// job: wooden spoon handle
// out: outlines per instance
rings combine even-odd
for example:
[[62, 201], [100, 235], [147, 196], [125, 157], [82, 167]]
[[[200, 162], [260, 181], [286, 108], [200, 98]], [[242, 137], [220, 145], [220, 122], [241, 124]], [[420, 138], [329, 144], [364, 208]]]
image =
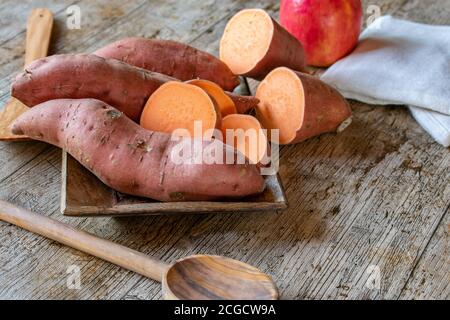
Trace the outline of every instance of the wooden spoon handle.
[[134, 250], [76, 229], [71, 226], [47, 217], [13, 205], [9, 203], [0, 200], [0, 219], [32, 232], [43, 236], [66, 245], [97, 257], [160, 282], [168, 266], [162, 262], [151, 258], [146, 255]]
[[26, 44], [25, 59], [25, 67], [34, 60], [46, 57], [48, 51], [53, 23], [53, 15], [51, 11], [42, 7], [37, 9], [33, 9], [28, 19], [27, 26]]

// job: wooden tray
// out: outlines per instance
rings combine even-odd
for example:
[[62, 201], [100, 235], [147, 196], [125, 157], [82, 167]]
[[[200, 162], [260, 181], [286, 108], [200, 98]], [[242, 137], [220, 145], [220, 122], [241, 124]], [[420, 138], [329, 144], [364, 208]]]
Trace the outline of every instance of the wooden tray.
[[68, 216], [115, 216], [144, 215], [202, 213], [213, 212], [237, 212], [270, 211], [282, 210], [287, 208], [287, 200], [279, 176], [266, 176], [266, 182], [267, 186], [265, 192], [257, 196], [249, 197], [235, 201], [203, 202], [177, 202], [165, 203], [131, 196], [120, 193], [110, 188], [104, 184], [63, 150], [62, 172], [61, 212]]

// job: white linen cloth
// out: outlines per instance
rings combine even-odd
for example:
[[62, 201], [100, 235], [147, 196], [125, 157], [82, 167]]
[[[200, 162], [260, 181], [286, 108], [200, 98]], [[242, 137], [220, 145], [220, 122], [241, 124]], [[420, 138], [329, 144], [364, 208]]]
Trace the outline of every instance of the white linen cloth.
[[412, 114], [419, 124], [438, 142], [446, 147], [450, 146], [450, 26], [433, 26], [410, 22], [388, 16], [382, 16], [375, 21], [362, 33], [358, 46], [351, 54], [332, 65], [321, 77], [323, 81], [335, 87], [347, 98], [353, 99], [372, 104], [384, 105], [391, 104], [408, 105]]

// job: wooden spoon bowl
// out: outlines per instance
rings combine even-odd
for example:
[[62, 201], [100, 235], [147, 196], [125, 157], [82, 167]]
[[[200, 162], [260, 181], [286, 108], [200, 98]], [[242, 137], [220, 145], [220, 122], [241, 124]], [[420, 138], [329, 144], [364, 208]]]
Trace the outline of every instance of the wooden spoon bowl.
[[194, 255], [178, 260], [168, 268], [163, 277], [162, 282], [162, 290], [164, 299], [177, 300], [271, 300], [278, 299], [278, 291], [276, 286], [270, 277], [254, 267], [242, 262], [232, 259], [220, 256], [200, 255]]

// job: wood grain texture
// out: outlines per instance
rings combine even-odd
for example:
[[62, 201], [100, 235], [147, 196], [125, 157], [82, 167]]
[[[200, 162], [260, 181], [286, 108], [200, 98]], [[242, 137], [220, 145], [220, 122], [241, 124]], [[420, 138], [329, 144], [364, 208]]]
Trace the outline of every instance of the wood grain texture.
[[48, 9], [44, 8], [33, 9], [27, 23], [26, 45], [25, 58], [25, 67], [32, 62], [37, 59], [47, 56], [50, 40], [53, 24], [53, 16], [52, 12]]
[[127, 269], [159, 282], [161, 282], [169, 266], [159, 261], [139, 252], [85, 232], [72, 227], [59, 221], [12, 204], [8, 202], [0, 201], [0, 220], [4, 221], [44, 237], [86, 253]]
[[196, 255], [180, 259], [173, 264], [169, 265], [136, 251], [72, 227], [44, 215], [38, 214], [4, 201], [0, 201], [0, 220], [10, 223], [21, 228], [94, 256], [162, 283], [162, 287], [165, 299], [202, 300], [220, 299], [233, 300], [271, 300], [278, 299], [278, 292], [276, 286], [272, 281], [270, 277], [262, 273], [258, 269], [239, 261], [219, 256]]
[[429, 299], [446, 300], [450, 300], [450, 212], [448, 208], [444, 217], [422, 255], [414, 269], [400, 296], [400, 299], [429, 300]]
[[[367, 299], [410, 298], [430, 299], [449, 297], [448, 276], [448, 220], [450, 164], [449, 150], [438, 145], [416, 124], [405, 108], [373, 106], [352, 102], [355, 117], [353, 125], [340, 135], [328, 134], [281, 150], [281, 174], [291, 207], [282, 213], [245, 213], [127, 218], [68, 218], [59, 213], [61, 151], [37, 142], [0, 143], [0, 198], [51, 216], [77, 227], [166, 261], [173, 261], [188, 255], [200, 253], [226, 256], [244, 261], [271, 275], [279, 287], [282, 299], [309, 298]], [[71, 2], [33, 1], [37, 5], [48, 4], [56, 14], [51, 53], [93, 51], [107, 43], [125, 36], [146, 36], [184, 41], [217, 55], [220, 36], [228, 18], [243, 7], [261, 7], [277, 15], [278, 0], [226, 1], [116, 1], [75, 1], [83, 11], [83, 21], [81, 30], [68, 30], [65, 26], [65, 9]], [[107, 299], [161, 299], [161, 288], [150, 280], [0, 222], [0, 298]], [[0, 100], [6, 102], [12, 76], [23, 65], [25, 23], [32, 1], [18, 2], [6, 0], [0, 6], [16, 13], [14, 18], [4, 15], [5, 29], [0, 28]], [[369, 4], [379, 5], [383, 13], [432, 24], [450, 24], [450, 0], [421, 1], [411, 0], [363, 0], [366, 9]], [[67, 269], [72, 264], [81, 268], [81, 290], [71, 290], [66, 287]], [[373, 290], [366, 286], [371, 266], [379, 266], [381, 274], [381, 287]]]
[[162, 283], [162, 290], [164, 299], [171, 300], [277, 300], [279, 296], [277, 288], [270, 277], [254, 267], [239, 261], [224, 257], [207, 255], [196, 255], [183, 258], [178, 260], [168, 268], [164, 275]]
[[[53, 23], [53, 14], [49, 9], [42, 8], [32, 10], [27, 22], [26, 44], [25, 57], [25, 67], [33, 61], [47, 56]], [[16, 135], [11, 132], [11, 127], [12, 122], [29, 108], [15, 98], [11, 98], [9, 102], [0, 113], [0, 140], [12, 141], [27, 140], [27, 137], [23, 135]]]

